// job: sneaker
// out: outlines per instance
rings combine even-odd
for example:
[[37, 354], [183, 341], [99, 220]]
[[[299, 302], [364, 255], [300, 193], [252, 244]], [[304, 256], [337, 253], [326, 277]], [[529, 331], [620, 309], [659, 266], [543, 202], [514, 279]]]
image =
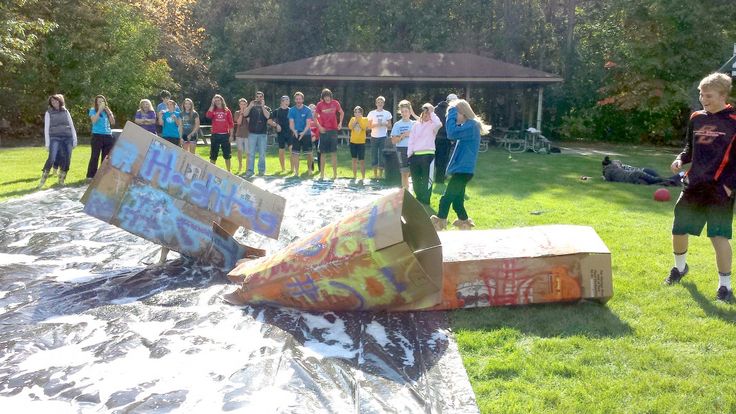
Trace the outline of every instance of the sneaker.
[[42, 171], [42, 176], [39, 183], [37, 188], [40, 189], [43, 187], [46, 181], [49, 176], [49, 172], [48, 171], [44, 171], [43, 173]]
[[452, 225], [460, 230], [469, 230], [476, 226], [475, 225], [472, 219], [468, 218], [467, 220], [462, 220], [458, 219], [453, 222]]
[[677, 283], [687, 274], [689, 270], [689, 266], [686, 264], [683, 272], [681, 274], [678, 270], [677, 267], [673, 267], [670, 272], [670, 274], [664, 281], [664, 283], [668, 285], [672, 285]]
[[716, 300], [731, 303], [734, 299], [733, 291], [728, 289], [726, 286], [720, 286], [717, 291]]
[[430, 219], [436, 231], [442, 231], [446, 229], [447, 225], [447, 219], [442, 219], [435, 215], [431, 215]]

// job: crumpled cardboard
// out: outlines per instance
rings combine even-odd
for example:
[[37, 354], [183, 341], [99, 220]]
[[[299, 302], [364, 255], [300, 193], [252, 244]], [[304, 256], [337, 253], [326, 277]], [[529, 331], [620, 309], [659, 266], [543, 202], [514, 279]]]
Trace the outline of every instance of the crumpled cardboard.
[[225, 298], [232, 303], [269, 304], [309, 310], [404, 310], [423, 309], [439, 304], [442, 281], [442, 253], [439, 239], [420, 203], [405, 190], [383, 197], [363, 208], [291, 244], [284, 249], [268, 257], [243, 262], [229, 273], [229, 278], [242, 286]]

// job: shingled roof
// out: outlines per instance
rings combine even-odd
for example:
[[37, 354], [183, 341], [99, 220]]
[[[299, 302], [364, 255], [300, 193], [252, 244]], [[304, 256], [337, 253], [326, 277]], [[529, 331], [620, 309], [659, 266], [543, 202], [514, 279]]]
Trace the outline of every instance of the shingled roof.
[[446, 83], [451, 82], [477, 83], [484, 82], [545, 83], [561, 82], [562, 78], [553, 74], [493, 59], [467, 53], [332, 53], [259, 68], [243, 72], [236, 73], [235, 78], [240, 79], [277, 81], [305, 80], [405, 82], [409, 81]]

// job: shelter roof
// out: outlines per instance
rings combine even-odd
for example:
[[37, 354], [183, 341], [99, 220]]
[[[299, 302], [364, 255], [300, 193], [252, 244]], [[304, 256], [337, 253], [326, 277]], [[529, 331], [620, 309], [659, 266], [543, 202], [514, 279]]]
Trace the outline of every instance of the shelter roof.
[[428, 82], [449, 83], [463, 82], [468, 83], [494, 82], [537, 83], [550, 83], [563, 81], [558, 75], [469, 53], [356, 53], [343, 52], [326, 54], [240, 72], [235, 75], [237, 79], [277, 81], [305, 80], [326, 81]]

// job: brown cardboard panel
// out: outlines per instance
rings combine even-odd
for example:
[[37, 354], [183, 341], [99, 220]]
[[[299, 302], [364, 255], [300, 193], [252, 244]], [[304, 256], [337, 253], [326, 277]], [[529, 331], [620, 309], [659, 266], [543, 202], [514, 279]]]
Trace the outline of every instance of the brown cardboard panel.
[[463, 232], [440, 232], [444, 253], [442, 303], [435, 309], [444, 309], [574, 301], [582, 299], [593, 299], [605, 302], [613, 295], [610, 253], [592, 228], [580, 226], [539, 226], [525, 228]]
[[379, 199], [370, 205], [295, 242], [273, 255], [259, 260], [241, 262], [228, 276], [233, 280], [244, 280], [232, 301], [239, 303], [264, 303], [316, 310], [401, 310], [411, 304], [417, 308], [436, 305], [441, 285], [441, 250], [437, 236], [425, 212], [418, 213], [418, 203], [404, 192], [398, 192]]

